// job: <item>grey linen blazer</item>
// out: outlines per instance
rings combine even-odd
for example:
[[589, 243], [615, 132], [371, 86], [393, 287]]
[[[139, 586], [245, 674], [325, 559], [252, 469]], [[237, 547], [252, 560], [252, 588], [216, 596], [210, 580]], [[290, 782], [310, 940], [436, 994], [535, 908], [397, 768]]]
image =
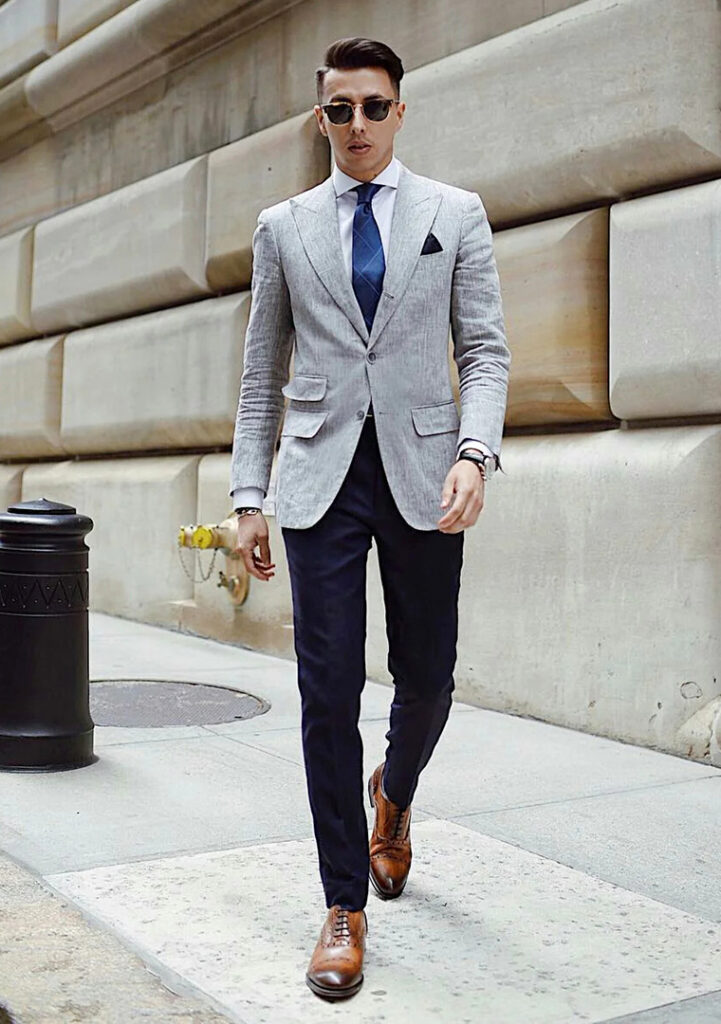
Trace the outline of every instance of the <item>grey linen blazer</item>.
[[[491, 233], [483, 203], [477, 194], [416, 174], [401, 164], [382, 291], [369, 335], [343, 260], [332, 177], [313, 188], [261, 211], [254, 234], [251, 310], [245, 336], [244, 361], [231, 461], [230, 494], [238, 487], [255, 485], [267, 493], [284, 398], [289, 399], [282, 426], [276, 476], [276, 519], [280, 527], [306, 528], [316, 523], [332, 503], [348, 471], [371, 400], [382, 464], [401, 516], [415, 529], [438, 529], [442, 485], [464, 438], [477, 438], [500, 454], [510, 362]], [[460, 415], [453, 394], [448, 359], [449, 325], [460, 384]], [[421, 254], [430, 232], [443, 247], [438, 251]], [[291, 355], [295, 345], [294, 376], [289, 380]]]

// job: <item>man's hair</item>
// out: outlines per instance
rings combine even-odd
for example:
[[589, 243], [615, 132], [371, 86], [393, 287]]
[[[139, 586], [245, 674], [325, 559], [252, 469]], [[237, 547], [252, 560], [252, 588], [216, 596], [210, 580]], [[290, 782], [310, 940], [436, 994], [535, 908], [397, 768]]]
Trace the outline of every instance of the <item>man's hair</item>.
[[404, 73], [402, 62], [396, 53], [385, 43], [361, 37], [351, 37], [337, 40], [330, 45], [325, 53], [324, 62], [315, 72], [318, 103], [322, 101], [324, 79], [327, 72], [332, 69], [350, 69], [370, 67], [380, 67], [387, 71], [396, 94], [395, 98], [400, 99], [400, 82]]

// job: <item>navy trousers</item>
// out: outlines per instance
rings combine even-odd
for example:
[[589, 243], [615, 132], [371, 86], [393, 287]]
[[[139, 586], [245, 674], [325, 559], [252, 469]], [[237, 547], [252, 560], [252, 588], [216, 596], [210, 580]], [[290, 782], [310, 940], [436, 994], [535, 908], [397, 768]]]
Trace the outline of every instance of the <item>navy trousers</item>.
[[367, 903], [369, 862], [368, 826], [364, 808], [363, 747], [358, 725], [361, 693], [365, 684], [366, 600], [366, 556], [374, 537], [383, 589], [389, 654], [388, 667], [394, 681], [383, 783], [387, 797], [404, 808], [412, 801], [420, 772], [426, 765], [447, 720], [451, 706], [456, 656], [458, 605], [464, 534], [414, 529], [400, 516], [383, 469], [373, 417], [367, 416], [348, 473], [334, 501], [318, 522], [306, 529], [282, 528], [290, 575], [298, 681], [302, 711], [302, 740], [308, 793], [327, 908], [336, 904], [351, 910], [362, 909]]

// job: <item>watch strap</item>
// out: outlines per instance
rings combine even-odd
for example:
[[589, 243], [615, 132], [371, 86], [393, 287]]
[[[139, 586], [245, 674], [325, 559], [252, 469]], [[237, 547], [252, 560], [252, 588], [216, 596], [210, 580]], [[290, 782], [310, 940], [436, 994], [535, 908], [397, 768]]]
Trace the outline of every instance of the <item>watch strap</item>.
[[477, 465], [484, 481], [488, 480], [491, 473], [488, 472], [487, 463], [492, 462], [495, 466], [496, 457], [492, 454], [490, 455], [466, 449], [459, 454], [457, 461], [463, 460], [472, 462]]

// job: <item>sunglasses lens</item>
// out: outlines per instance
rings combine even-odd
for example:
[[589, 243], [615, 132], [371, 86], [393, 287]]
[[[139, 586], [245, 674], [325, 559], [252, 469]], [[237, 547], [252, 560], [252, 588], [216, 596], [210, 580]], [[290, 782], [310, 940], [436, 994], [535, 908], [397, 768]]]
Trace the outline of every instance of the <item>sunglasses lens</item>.
[[[336, 125], [347, 124], [353, 119], [353, 108], [351, 104], [343, 101], [324, 105], [323, 108], [330, 122]], [[382, 121], [387, 117], [391, 104], [389, 99], [368, 99], [363, 105], [364, 114], [367, 119], [373, 121]]]
[[382, 121], [387, 117], [390, 106], [390, 101], [383, 99], [373, 99], [365, 102], [363, 106], [364, 114], [369, 120], [376, 121]]
[[332, 124], [345, 124], [351, 121], [353, 114], [353, 109], [349, 103], [338, 102], [338, 103], [328, 104], [323, 108]]

